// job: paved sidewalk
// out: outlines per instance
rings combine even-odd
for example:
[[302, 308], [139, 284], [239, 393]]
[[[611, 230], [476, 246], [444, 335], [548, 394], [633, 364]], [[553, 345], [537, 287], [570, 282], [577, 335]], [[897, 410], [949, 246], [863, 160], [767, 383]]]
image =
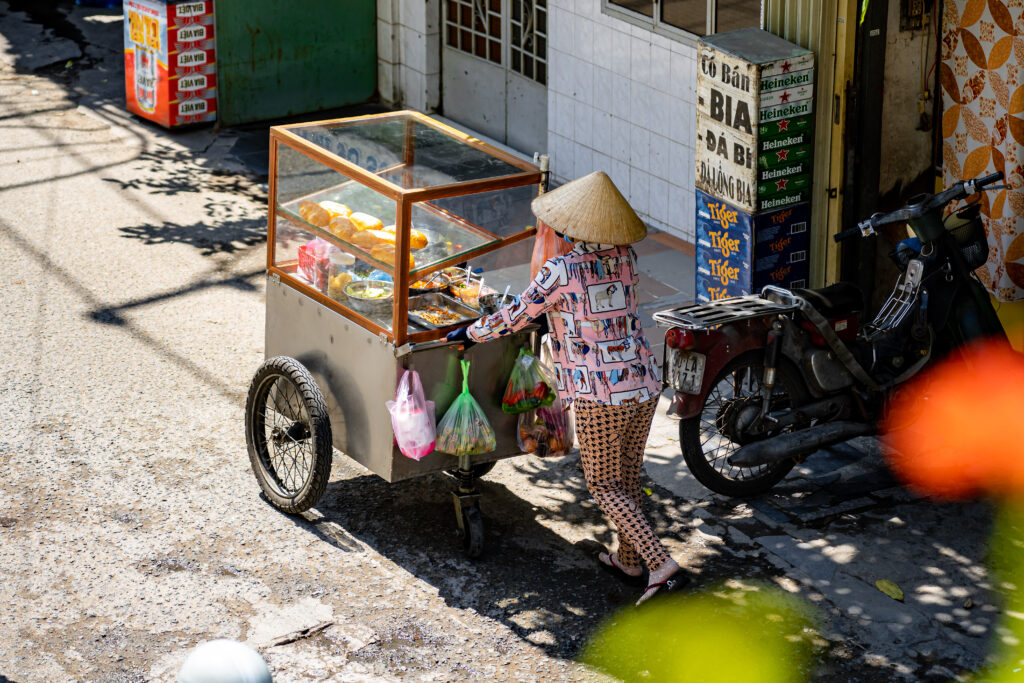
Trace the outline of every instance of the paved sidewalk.
[[[817, 604], [828, 618], [829, 638], [839, 656], [859, 660], [877, 669], [881, 680], [951, 680], [956, 673], [978, 669], [986, 659], [1000, 616], [997, 583], [984, 563], [993, 513], [988, 503], [940, 504], [917, 498], [895, 480], [885, 464], [883, 445], [874, 437], [861, 437], [812, 454], [768, 494], [744, 502], [709, 492], [688, 473], [680, 451], [678, 422], [659, 410], [648, 446], [646, 468], [650, 477], [675, 495], [678, 501], [693, 501], [696, 528], [706, 532], [709, 543], [732, 556], [765, 559], [782, 571], [779, 584]], [[874, 583], [881, 578], [893, 581], [905, 592], [901, 603], [883, 594]], [[662, 406], [667, 408], [669, 398], [662, 396]]]

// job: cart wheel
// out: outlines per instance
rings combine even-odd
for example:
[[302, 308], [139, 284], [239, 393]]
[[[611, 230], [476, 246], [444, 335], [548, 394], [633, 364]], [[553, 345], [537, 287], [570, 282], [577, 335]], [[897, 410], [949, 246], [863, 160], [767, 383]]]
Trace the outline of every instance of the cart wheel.
[[462, 509], [462, 519], [463, 549], [466, 556], [472, 559], [478, 558], [482, 555], [484, 547], [484, 525], [480, 508], [476, 505], [472, 505]]
[[246, 438], [251, 465], [261, 488], [269, 501], [285, 513], [300, 513], [314, 506], [326, 490], [332, 464], [332, 434], [326, 403], [312, 376], [301, 363], [289, 357], [279, 356], [267, 360], [257, 371], [251, 383], [246, 404]]

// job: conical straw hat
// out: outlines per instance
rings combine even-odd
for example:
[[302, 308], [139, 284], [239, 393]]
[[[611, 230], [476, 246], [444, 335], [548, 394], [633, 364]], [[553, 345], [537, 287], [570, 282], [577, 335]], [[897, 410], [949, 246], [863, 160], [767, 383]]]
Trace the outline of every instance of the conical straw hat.
[[625, 245], [644, 239], [647, 228], [605, 172], [597, 171], [572, 181], [534, 199], [531, 206], [536, 216], [557, 232], [581, 241], [617, 245]]

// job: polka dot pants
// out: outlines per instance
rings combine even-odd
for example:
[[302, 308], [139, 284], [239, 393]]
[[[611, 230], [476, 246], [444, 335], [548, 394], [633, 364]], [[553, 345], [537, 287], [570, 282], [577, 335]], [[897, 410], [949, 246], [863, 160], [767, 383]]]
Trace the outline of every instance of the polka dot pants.
[[583, 469], [589, 491], [601, 509], [617, 528], [619, 539], [617, 554], [619, 564], [626, 567], [639, 566], [642, 560], [649, 570], [655, 570], [669, 559], [669, 554], [657, 538], [642, 510], [640, 474], [646, 443], [658, 401], [654, 398], [641, 404], [614, 406], [577, 398], [574, 402], [577, 439], [579, 444]]

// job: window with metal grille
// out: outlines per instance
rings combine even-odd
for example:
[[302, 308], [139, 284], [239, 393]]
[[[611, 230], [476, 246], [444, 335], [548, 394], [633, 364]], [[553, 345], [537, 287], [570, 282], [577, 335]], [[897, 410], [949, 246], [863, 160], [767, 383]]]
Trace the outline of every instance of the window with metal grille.
[[446, 36], [446, 44], [450, 47], [476, 56], [498, 64], [502, 64], [502, 27], [501, 0], [445, 0], [446, 12], [445, 22]]
[[510, 31], [511, 35], [510, 52], [511, 69], [542, 84], [546, 84], [547, 52], [547, 23], [546, 0], [511, 0], [512, 6], [510, 22]]
[[601, 0], [605, 13], [615, 14], [636, 24], [646, 26], [674, 37], [689, 38], [723, 32], [746, 27], [759, 27], [762, 10], [762, 0]]

